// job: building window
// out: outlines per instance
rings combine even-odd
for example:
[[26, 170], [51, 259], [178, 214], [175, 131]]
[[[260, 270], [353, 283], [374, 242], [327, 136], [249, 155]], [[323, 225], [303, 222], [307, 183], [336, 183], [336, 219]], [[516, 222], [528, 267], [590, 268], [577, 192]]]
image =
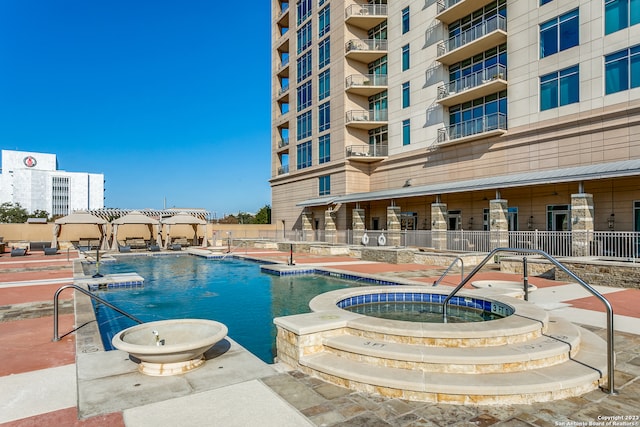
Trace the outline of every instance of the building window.
[[322, 68], [325, 66], [329, 65], [330, 61], [330, 39], [331, 38], [327, 37], [319, 43], [318, 48], [319, 61], [318, 68]]
[[409, 46], [408, 44], [402, 47], [402, 71], [409, 69], [410, 65], [410, 57]]
[[497, 129], [507, 129], [507, 93], [506, 90], [501, 92], [453, 106], [449, 108], [449, 126], [448, 133], [451, 140], [481, 133]]
[[303, 80], [311, 76], [312, 70], [312, 56], [310, 51], [297, 59], [297, 83], [299, 83]]
[[307, 18], [311, 15], [312, 11], [312, 0], [299, 0], [297, 3], [297, 25], [299, 25]]
[[311, 110], [301, 114], [297, 116], [297, 140], [299, 141], [306, 138], [310, 137], [312, 134], [312, 119]]
[[323, 9], [318, 13], [319, 37], [322, 37], [330, 31], [330, 5], [329, 5]]
[[312, 148], [311, 141], [308, 141], [297, 145], [297, 169], [303, 169], [312, 166]]
[[404, 34], [408, 32], [410, 28], [410, 9], [411, 8], [407, 7], [402, 10], [402, 34]]
[[546, 4], [551, 2], [553, 0], [540, 0], [540, 6], [542, 6]]
[[318, 113], [319, 131], [321, 132], [330, 129], [330, 102], [325, 102], [327, 103], [321, 104], [318, 108]]
[[297, 31], [297, 53], [299, 54], [311, 46], [312, 40], [312, 28], [311, 21], [310, 21], [302, 27]]
[[579, 15], [578, 8], [544, 23], [540, 25], [540, 57], [543, 58], [578, 45], [579, 43]]
[[579, 102], [579, 68], [577, 65], [572, 67], [552, 73], [540, 77], [540, 109], [542, 111], [573, 103]]
[[319, 159], [318, 160], [319, 164], [326, 163], [330, 161], [330, 133], [319, 137], [318, 146], [318, 155]]
[[610, 34], [633, 25], [640, 23], [640, 0], [605, 0], [605, 34]]
[[410, 82], [406, 82], [402, 84], [402, 108], [406, 108], [410, 106]]
[[52, 216], [65, 215], [69, 214], [69, 177], [52, 176], [52, 205], [51, 214]]
[[381, 126], [383, 127], [376, 128], [368, 131], [369, 139], [369, 144], [375, 146], [387, 145], [388, 141], [388, 126]]
[[605, 93], [610, 94], [626, 90], [633, 88], [640, 87], [640, 44], [639, 45], [605, 56]]
[[331, 184], [330, 175], [326, 175], [318, 178], [319, 186], [319, 195], [321, 196], [326, 195], [330, 195], [331, 193]]
[[307, 81], [297, 88], [297, 113], [308, 107], [312, 105], [312, 86], [311, 81]]
[[318, 100], [322, 100], [330, 96], [330, 70], [328, 69], [320, 74], [319, 73], [318, 80], [318, 89], [319, 87]]
[[410, 143], [410, 119], [407, 119], [402, 121], [402, 138], [403, 146], [409, 145]]

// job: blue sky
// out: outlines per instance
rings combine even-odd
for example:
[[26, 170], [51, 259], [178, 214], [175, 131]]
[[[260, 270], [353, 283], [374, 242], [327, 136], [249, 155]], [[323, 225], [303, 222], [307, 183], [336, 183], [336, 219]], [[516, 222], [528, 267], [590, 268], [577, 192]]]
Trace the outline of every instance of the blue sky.
[[105, 207], [126, 208], [157, 208], [168, 207], [201, 207], [217, 213], [255, 212], [270, 200], [270, 2], [229, 3], [211, 0], [0, 0], [0, 149], [56, 153], [60, 170], [103, 173], [106, 181]]

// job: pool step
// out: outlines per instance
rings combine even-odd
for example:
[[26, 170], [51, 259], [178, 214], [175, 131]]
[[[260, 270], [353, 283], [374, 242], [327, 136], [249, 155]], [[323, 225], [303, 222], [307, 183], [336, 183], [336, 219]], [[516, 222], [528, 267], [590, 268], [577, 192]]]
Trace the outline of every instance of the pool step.
[[[410, 365], [404, 368], [384, 366], [374, 363], [353, 360], [347, 357], [326, 351], [300, 357], [300, 364], [307, 372], [335, 384], [361, 391], [406, 399], [442, 403], [475, 404], [507, 404], [541, 402], [581, 395], [598, 387], [601, 381], [606, 381], [606, 343], [600, 337], [585, 329], [578, 327], [581, 348], [572, 358], [555, 365], [515, 372], [501, 373], [496, 372], [471, 374], [467, 373], [429, 372], [413, 369]], [[486, 349], [474, 349], [477, 353]]]
[[325, 338], [323, 343], [326, 351], [349, 360], [391, 367], [408, 368], [430, 372], [477, 374], [475, 373], [510, 372], [528, 370], [564, 363], [572, 356], [576, 355], [580, 346], [581, 331], [578, 327], [565, 320], [556, 318], [549, 320], [547, 334], [526, 342], [509, 345], [482, 347], [439, 347], [399, 343], [351, 335], [340, 335]]

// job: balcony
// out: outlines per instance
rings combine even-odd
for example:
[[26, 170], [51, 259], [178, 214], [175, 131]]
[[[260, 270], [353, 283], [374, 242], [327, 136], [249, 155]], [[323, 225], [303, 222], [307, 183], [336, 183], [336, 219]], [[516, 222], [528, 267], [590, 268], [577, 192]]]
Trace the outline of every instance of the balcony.
[[386, 110], [351, 110], [346, 112], [346, 125], [355, 128], [369, 130], [388, 124], [388, 111]]
[[386, 4], [355, 4], [350, 6], [346, 9], [345, 16], [345, 22], [350, 25], [366, 30], [368, 30], [385, 21], [388, 17], [387, 6]]
[[277, 174], [277, 175], [281, 175], [288, 174], [289, 172], [289, 165], [285, 165], [278, 167]]
[[277, 73], [278, 77], [283, 78], [288, 78], [289, 76], [289, 58], [287, 57], [288, 58], [284, 58], [278, 66]]
[[386, 55], [388, 50], [388, 44], [387, 40], [375, 39], [370, 39], [362, 40], [358, 39], [348, 40], [345, 46], [346, 58], [351, 59], [368, 64]]
[[281, 8], [278, 14], [277, 18], [277, 22], [279, 26], [284, 27], [289, 27], [289, 4], [287, 3], [281, 3]]
[[504, 135], [507, 131], [507, 119], [506, 114], [500, 113], [496, 113], [463, 122], [454, 124], [438, 130], [437, 144], [440, 146], [445, 145], [451, 145], [490, 137]]
[[438, 45], [438, 56], [436, 59], [444, 65], [450, 65], [458, 62], [506, 42], [507, 38], [506, 25], [506, 17], [499, 15], [496, 15], [486, 20], [439, 44]]
[[370, 163], [383, 160], [388, 157], [388, 145], [383, 145], [355, 145], [346, 147], [346, 156], [349, 160], [354, 161]]
[[445, 24], [449, 24], [471, 14], [475, 11], [485, 6], [494, 0], [439, 0], [437, 4], [438, 5], [436, 19], [437, 19]]
[[505, 90], [507, 86], [506, 73], [506, 67], [500, 63], [442, 85], [438, 89], [438, 95], [437, 102], [444, 106], [450, 106], [459, 104], [494, 93]]
[[387, 75], [369, 74], [361, 75], [350, 75], [345, 80], [345, 87], [347, 92], [358, 95], [367, 96], [367, 97], [382, 92], [388, 88], [388, 82]]
[[281, 86], [278, 91], [277, 99], [281, 102], [288, 102], [289, 90], [289, 83], [285, 85]]
[[278, 141], [278, 151], [279, 151], [284, 148], [288, 148], [289, 144], [289, 139], [290, 138], [286, 137]]

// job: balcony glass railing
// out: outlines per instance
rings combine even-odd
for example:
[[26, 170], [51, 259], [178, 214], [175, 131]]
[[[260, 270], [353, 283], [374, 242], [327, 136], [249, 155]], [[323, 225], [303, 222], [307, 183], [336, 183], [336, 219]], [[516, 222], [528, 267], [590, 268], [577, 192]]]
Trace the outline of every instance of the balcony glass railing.
[[460, 2], [462, 0], [438, 0], [437, 5], [437, 13], [440, 13], [449, 8]]
[[346, 52], [357, 51], [384, 51], [388, 50], [388, 41], [381, 39], [370, 39], [362, 40], [358, 39], [349, 40], [346, 44]]
[[347, 7], [345, 14], [346, 18], [354, 16], [367, 16], [371, 15], [376, 16], [387, 16], [388, 13], [387, 4], [357, 4]]
[[289, 173], [289, 165], [283, 165], [278, 168], [278, 175], [286, 174]]
[[351, 75], [346, 78], [346, 88], [356, 87], [371, 86], [387, 86], [388, 82], [387, 75], [375, 74], [367, 74], [363, 75]]
[[353, 110], [347, 111], [346, 115], [346, 119], [347, 123], [361, 121], [377, 121], [386, 122], [388, 119], [388, 110], [384, 109], [385, 110]]
[[388, 145], [378, 144], [373, 145], [355, 145], [346, 147], [346, 157], [384, 157], [388, 156]]
[[289, 89], [289, 85], [287, 84], [288, 85], [283, 85], [279, 90], [278, 95], [280, 96], [287, 92]]
[[495, 113], [459, 123], [453, 124], [445, 128], [440, 129], [438, 133], [438, 142], [442, 143], [470, 136], [488, 132], [495, 130], [507, 130], [507, 118], [505, 113]]
[[285, 147], [289, 145], [289, 138], [287, 137], [281, 139], [278, 144], [278, 148], [280, 148]]
[[496, 79], [501, 79], [506, 80], [507, 71], [506, 66], [500, 64], [496, 64], [460, 78], [440, 86], [438, 89], [438, 99], [443, 99], [453, 94], [465, 91], [481, 85]]
[[506, 18], [500, 15], [495, 15], [452, 37], [438, 45], [438, 55], [441, 56], [478, 39], [488, 34], [497, 30], [507, 31]]
[[278, 69], [281, 70], [288, 66], [289, 64], [289, 59], [288, 57], [283, 59], [282, 60], [280, 64]]

